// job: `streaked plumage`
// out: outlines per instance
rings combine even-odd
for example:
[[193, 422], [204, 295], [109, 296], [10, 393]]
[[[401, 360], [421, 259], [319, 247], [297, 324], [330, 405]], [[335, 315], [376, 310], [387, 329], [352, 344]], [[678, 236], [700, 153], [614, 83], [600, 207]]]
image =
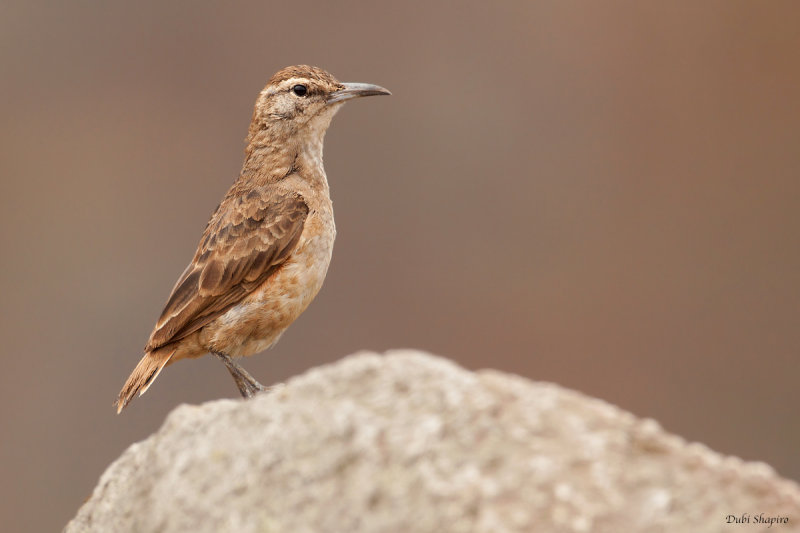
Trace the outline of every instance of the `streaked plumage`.
[[176, 283], [145, 348], [145, 354], [121, 390], [117, 401], [118, 413], [126, 406], [137, 392], [142, 394], [165, 366], [180, 359], [197, 357], [209, 352], [216, 353], [228, 366], [243, 395], [249, 395], [240, 383], [236, 372], [243, 370], [230, 361], [230, 357], [246, 356], [268, 348], [305, 309], [321, 288], [330, 261], [335, 233], [332, 206], [322, 160], [323, 138], [333, 116], [345, 100], [355, 97], [390, 93], [380, 87], [361, 84], [342, 84], [320, 68], [294, 65], [281, 70], [272, 77], [257, 99], [248, 135], [244, 163], [240, 175], [209, 220], [193, 259]]

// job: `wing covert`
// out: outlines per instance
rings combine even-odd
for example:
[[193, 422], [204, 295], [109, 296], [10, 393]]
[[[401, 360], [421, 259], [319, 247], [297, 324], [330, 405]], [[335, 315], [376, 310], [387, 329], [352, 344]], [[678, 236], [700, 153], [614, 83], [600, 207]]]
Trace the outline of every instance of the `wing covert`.
[[277, 192], [269, 188], [258, 188], [236, 198], [226, 198], [215, 213], [206, 228], [193, 260], [176, 283], [145, 350], [150, 351], [169, 343], [179, 340], [196, 331], [225, 312], [260, 285], [283, 264], [299, 241], [309, 209], [302, 197], [295, 193]]

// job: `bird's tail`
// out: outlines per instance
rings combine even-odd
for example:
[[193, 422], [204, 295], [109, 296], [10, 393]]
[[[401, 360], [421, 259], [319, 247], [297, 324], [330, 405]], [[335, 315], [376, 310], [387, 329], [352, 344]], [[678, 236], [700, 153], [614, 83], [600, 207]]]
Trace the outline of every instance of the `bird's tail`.
[[136, 394], [143, 395], [164, 367], [170, 360], [177, 349], [173, 346], [166, 346], [157, 349], [144, 355], [128, 378], [120, 393], [116, 402], [117, 412], [118, 414], [126, 407]]

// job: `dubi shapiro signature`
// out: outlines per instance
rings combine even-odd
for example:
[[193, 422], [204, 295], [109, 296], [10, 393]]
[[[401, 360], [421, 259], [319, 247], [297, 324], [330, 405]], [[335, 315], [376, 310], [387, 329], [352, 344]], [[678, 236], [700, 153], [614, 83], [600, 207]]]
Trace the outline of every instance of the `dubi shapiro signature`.
[[743, 513], [743, 514], [737, 516], [737, 515], [730, 514], [726, 516], [726, 522], [729, 524], [768, 524], [768, 527], [772, 527], [773, 524], [788, 524], [789, 520], [788, 516], [764, 516], [764, 513], [756, 514]]

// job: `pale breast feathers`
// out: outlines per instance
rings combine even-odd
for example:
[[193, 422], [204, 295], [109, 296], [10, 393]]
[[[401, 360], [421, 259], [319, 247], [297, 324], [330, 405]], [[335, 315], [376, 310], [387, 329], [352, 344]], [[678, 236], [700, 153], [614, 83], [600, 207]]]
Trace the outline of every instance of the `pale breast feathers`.
[[183, 338], [201, 328], [228, 310], [270, 277], [286, 260], [298, 243], [309, 209], [302, 197], [294, 193], [286, 193], [267, 188], [257, 188], [237, 198], [226, 198], [212, 217], [204, 233], [194, 258], [176, 284], [145, 349], [149, 351]]

